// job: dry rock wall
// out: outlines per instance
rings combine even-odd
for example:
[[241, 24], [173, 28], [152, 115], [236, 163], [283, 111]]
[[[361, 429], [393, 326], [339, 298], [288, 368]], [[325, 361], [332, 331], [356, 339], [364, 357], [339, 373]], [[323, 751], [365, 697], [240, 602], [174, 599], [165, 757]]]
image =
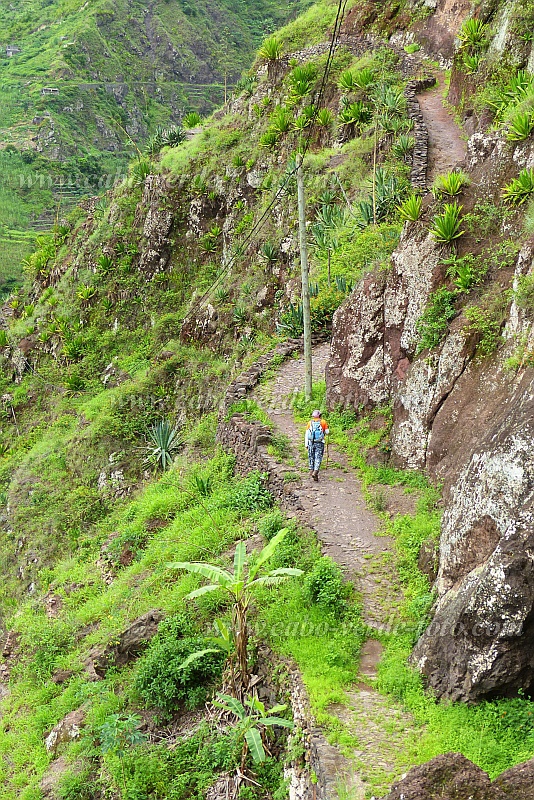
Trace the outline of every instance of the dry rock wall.
[[[439, 347], [417, 354], [417, 321], [425, 307], [430, 293], [446, 281], [441, 262], [445, 254], [420, 224], [406, 226], [389, 270], [366, 275], [334, 317], [331, 357], [327, 370], [327, 404], [366, 409], [390, 402], [393, 408], [392, 460], [400, 466], [423, 469], [443, 485], [445, 507], [442, 521], [436, 605], [433, 621], [416, 646], [413, 659], [439, 697], [470, 701], [501, 694], [509, 695], [534, 687], [534, 374], [527, 358], [514, 373], [505, 362], [521, 345], [527, 354], [534, 344], [533, 320], [514, 300], [509, 306], [496, 353], [487, 357], [477, 355], [478, 336], [469, 329], [460, 307]], [[493, 133], [487, 136], [477, 133], [469, 140], [468, 163], [480, 197], [497, 197], [505, 180], [534, 159], [534, 143], [530, 140], [515, 146]], [[534, 240], [524, 242], [516, 262], [513, 286], [534, 273]], [[495, 291], [502, 292], [506, 285], [501, 272], [495, 280]]]

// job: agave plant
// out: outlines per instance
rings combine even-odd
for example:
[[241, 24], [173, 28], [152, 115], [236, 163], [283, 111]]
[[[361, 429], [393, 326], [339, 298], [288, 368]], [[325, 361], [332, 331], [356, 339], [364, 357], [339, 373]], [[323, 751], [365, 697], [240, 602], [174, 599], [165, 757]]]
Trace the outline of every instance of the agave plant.
[[508, 140], [513, 141], [522, 141], [527, 139], [534, 129], [534, 113], [530, 112], [519, 113], [517, 113], [510, 119], [507, 136]]
[[169, 420], [161, 420], [150, 428], [147, 435], [147, 441], [145, 463], [155, 469], [160, 468], [165, 471], [170, 467], [175, 456], [182, 444], [179, 433], [179, 428], [171, 423]]
[[4, 329], [0, 329], [0, 348], [4, 348], [4, 347], [8, 346], [9, 342], [8, 334], [6, 330]]
[[356, 101], [345, 106], [341, 111], [339, 115], [339, 119], [341, 124], [349, 126], [362, 126], [370, 122], [372, 118], [372, 110], [361, 101]]
[[237, 154], [233, 157], [232, 162], [232, 166], [237, 169], [241, 169], [241, 168], [245, 167], [246, 163], [245, 160], [241, 154]]
[[95, 295], [97, 290], [95, 286], [88, 284], [81, 284], [78, 288], [76, 292], [76, 297], [80, 300], [81, 304], [85, 306], [89, 304], [91, 300]]
[[239, 80], [236, 84], [234, 88], [234, 95], [237, 96], [243, 94], [249, 97], [253, 94], [256, 86], [256, 77], [251, 75], [246, 75]]
[[296, 131], [302, 131], [311, 125], [311, 119], [304, 114], [300, 114], [294, 121], [294, 127]]
[[271, 149], [275, 147], [278, 143], [280, 137], [278, 132], [271, 128], [261, 135], [259, 142], [260, 147]]
[[113, 258], [109, 255], [104, 253], [100, 255], [97, 261], [99, 267], [102, 273], [107, 274], [113, 267]]
[[318, 111], [316, 119], [317, 125], [318, 125], [324, 128], [328, 128], [332, 125], [334, 120], [334, 116], [331, 111], [327, 108], [323, 108]]
[[352, 281], [347, 281], [346, 277], [342, 275], [338, 275], [335, 280], [337, 289], [344, 294], [348, 294], [354, 289]]
[[202, 119], [199, 113], [195, 111], [186, 114], [182, 120], [183, 128], [186, 129], [190, 129], [198, 127], [202, 123]]
[[212, 475], [205, 478], [198, 474], [194, 476], [194, 482], [196, 490], [201, 497], [208, 497], [212, 494], [213, 490], [213, 484]]
[[290, 87], [291, 96], [295, 99], [299, 99], [306, 96], [311, 92], [317, 76], [317, 68], [312, 62], [304, 65], [295, 67], [289, 75], [288, 80]]
[[297, 337], [302, 335], [304, 327], [303, 309], [301, 303], [295, 306], [290, 302], [288, 310], [283, 313], [277, 326], [278, 331], [283, 333], [291, 337]]
[[81, 376], [77, 373], [73, 373], [69, 375], [64, 379], [65, 393], [68, 397], [72, 397], [81, 392], [85, 389], [85, 382]]
[[162, 134], [162, 138], [163, 146], [176, 147], [180, 144], [186, 139], [186, 135], [182, 127], [175, 125], [173, 125], [163, 130]]
[[262, 260], [266, 262], [267, 265], [271, 266], [278, 261], [280, 255], [278, 247], [270, 241], [267, 241], [262, 244], [260, 248], [259, 254]]
[[228, 302], [230, 295], [229, 290], [225, 287], [218, 287], [215, 291], [214, 295], [216, 300], [219, 304], [223, 305]]
[[342, 73], [339, 82], [339, 88], [344, 91], [347, 92], [353, 91], [358, 88], [356, 85], [354, 78], [354, 74], [352, 70], [347, 70]]
[[334, 204], [338, 198], [338, 194], [336, 190], [327, 188], [322, 191], [319, 195], [318, 200], [321, 206], [330, 206]]
[[81, 336], [67, 337], [63, 344], [63, 350], [62, 348], [63, 355], [67, 361], [71, 362], [79, 360], [83, 357], [85, 350], [84, 342]]
[[459, 170], [457, 171], [452, 171], [437, 177], [433, 188], [435, 193], [441, 193], [453, 197], [459, 194], [462, 190], [462, 189], [470, 184], [470, 177], [464, 172]]
[[268, 61], [278, 61], [282, 56], [283, 50], [281, 42], [274, 35], [265, 40], [258, 53], [261, 59]]
[[150, 155], [155, 155], [159, 153], [163, 146], [163, 128], [159, 127], [148, 141], [146, 147], [146, 152]]
[[486, 43], [486, 39], [487, 25], [485, 24], [479, 19], [471, 17], [465, 20], [458, 33], [458, 38], [462, 47], [477, 49], [483, 48]]
[[502, 191], [504, 200], [514, 205], [522, 205], [534, 192], [534, 168], [529, 169], [525, 168], [520, 172], [518, 177], [512, 180], [511, 183], [504, 187]]
[[348, 70], [342, 73], [339, 83], [340, 88], [345, 91], [367, 90], [374, 82], [374, 72], [369, 68], [364, 68], [359, 70]]
[[373, 93], [373, 98], [376, 105], [384, 112], [396, 116], [402, 116], [406, 110], [406, 99], [402, 91], [384, 83], [380, 83], [375, 89]]
[[290, 112], [282, 106], [279, 106], [276, 111], [272, 114], [270, 119], [271, 123], [271, 129], [280, 135], [289, 132], [293, 125], [293, 118]]
[[135, 162], [131, 169], [131, 182], [133, 187], [144, 186], [147, 177], [152, 174], [153, 168], [152, 162], [149, 159], [141, 158]]
[[465, 53], [463, 57], [463, 63], [465, 70], [467, 74], [473, 74], [477, 72], [480, 64], [481, 59], [481, 55], [478, 53], [471, 54]]
[[455, 202], [451, 203], [445, 204], [443, 212], [434, 216], [430, 231], [436, 240], [441, 243], [450, 243], [462, 236], [465, 231], [461, 230], [461, 213], [462, 207]]
[[233, 312], [233, 319], [234, 323], [237, 327], [241, 327], [247, 324], [248, 320], [248, 311], [246, 307], [242, 306], [236, 305]]
[[419, 220], [422, 210], [422, 199], [420, 195], [411, 194], [398, 208], [399, 215], [403, 221], [414, 222]]
[[394, 144], [391, 149], [392, 154], [399, 158], [405, 159], [409, 155], [413, 149], [415, 145], [415, 138], [406, 134], [401, 134], [398, 138]]
[[524, 70], [519, 70], [508, 82], [505, 86], [498, 90], [493, 98], [488, 101], [490, 106], [494, 108], [496, 112], [498, 119], [510, 105], [516, 104], [522, 101], [534, 91], [534, 78], [531, 74]]

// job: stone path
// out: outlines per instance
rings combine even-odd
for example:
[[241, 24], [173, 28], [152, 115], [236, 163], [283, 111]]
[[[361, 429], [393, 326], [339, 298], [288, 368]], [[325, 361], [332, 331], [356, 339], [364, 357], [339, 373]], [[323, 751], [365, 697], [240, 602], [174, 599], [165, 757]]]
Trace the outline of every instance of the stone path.
[[427, 175], [429, 187], [438, 175], [445, 173], [464, 162], [466, 155], [466, 143], [461, 137], [461, 131], [456, 122], [452, 113], [443, 104], [443, 75], [439, 74], [436, 88], [417, 95], [420, 107], [429, 134], [429, 159]]
[[[259, 385], [253, 395], [275, 423], [276, 430], [289, 438], [296, 467], [302, 476], [299, 483], [292, 487], [303, 509], [295, 514], [304, 522], [315, 529], [324, 553], [336, 560], [362, 597], [364, 619], [369, 626], [380, 629], [390, 623], [401, 598], [400, 588], [388, 555], [392, 547], [391, 539], [381, 534], [381, 519], [367, 508], [358, 478], [348, 466], [344, 455], [331, 445], [329, 468], [321, 470], [319, 484], [314, 483], [308, 474], [304, 444], [304, 426], [295, 422], [291, 408], [291, 398], [304, 384], [304, 359], [300, 357], [288, 359], [279, 369], [275, 378], [268, 383]], [[377, 640], [369, 639], [363, 647], [360, 663], [360, 680], [346, 695], [346, 703], [331, 707], [328, 711], [343, 721], [358, 743], [348, 761], [334, 747], [329, 759], [335, 766], [340, 784], [347, 789], [354, 800], [369, 796], [370, 788], [377, 776], [384, 791], [411, 766], [406, 755], [406, 737], [413, 732], [413, 721], [392, 700], [381, 695], [372, 687], [382, 648]], [[314, 381], [323, 379], [330, 346], [326, 344], [313, 349]]]

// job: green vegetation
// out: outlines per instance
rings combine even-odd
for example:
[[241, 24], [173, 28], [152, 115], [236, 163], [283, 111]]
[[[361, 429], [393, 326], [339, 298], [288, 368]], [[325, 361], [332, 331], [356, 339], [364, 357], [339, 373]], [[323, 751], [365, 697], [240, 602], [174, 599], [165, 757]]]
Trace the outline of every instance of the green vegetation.
[[417, 347], [417, 352], [419, 353], [426, 349], [431, 349], [438, 346], [447, 332], [450, 320], [455, 316], [456, 312], [454, 304], [456, 294], [445, 287], [441, 287], [431, 294], [425, 311], [419, 319], [417, 325], [417, 329], [420, 338]]
[[504, 187], [502, 191], [504, 200], [514, 205], [520, 205], [526, 202], [534, 192], [534, 169], [525, 169], [520, 172], [518, 177], [513, 179], [510, 184]]
[[403, 221], [415, 222], [419, 220], [422, 210], [422, 198], [418, 195], [410, 195], [398, 208], [399, 215]]
[[451, 197], [458, 195], [462, 190], [464, 188], [470, 184], [469, 176], [461, 170], [457, 171], [453, 171], [443, 175], [438, 176], [434, 184], [433, 190], [435, 194], [444, 194]]
[[434, 216], [430, 230], [436, 241], [446, 244], [453, 242], [464, 234], [465, 231], [461, 229], [462, 222], [461, 215], [462, 207], [455, 202], [445, 204], [442, 212]]

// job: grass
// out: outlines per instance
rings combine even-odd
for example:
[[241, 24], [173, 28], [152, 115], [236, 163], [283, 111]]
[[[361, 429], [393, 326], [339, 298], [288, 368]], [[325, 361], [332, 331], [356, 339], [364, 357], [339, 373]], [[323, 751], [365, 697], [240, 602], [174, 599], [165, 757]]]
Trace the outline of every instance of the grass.
[[[83, 704], [87, 711], [88, 733], [114, 713], [131, 713], [140, 703], [132, 689], [136, 673], [136, 664], [109, 673], [101, 682], [92, 683], [82, 665], [89, 649], [113, 641], [131, 620], [156, 606], [167, 614], [186, 613], [200, 630], [211, 625], [215, 614], [225, 614], [225, 608], [215, 599], [200, 598], [195, 604], [184, 604], [184, 595], [199, 583], [195, 577], [169, 572], [165, 566], [170, 560], [219, 560], [235, 540], [248, 537], [257, 528], [276, 528], [284, 522], [281, 512], [268, 510], [272, 501], [262, 489], [259, 475], [243, 479], [231, 478], [233, 458], [214, 452], [202, 466], [181, 459], [170, 472], [151, 484], [99, 526], [99, 534], [72, 556], [42, 573], [43, 582], [62, 598], [63, 607], [57, 619], [48, 618], [42, 605], [26, 602], [9, 624], [20, 633], [24, 656], [13, 666], [9, 697], [4, 701], [0, 735], [2, 798], [32, 800], [38, 796], [38, 783], [50, 760], [42, 737], [63, 715]], [[326, 724], [334, 738], [346, 743], [346, 736], [327, 712], [328, 705], [342, 700], [343, 688], [355, 678], [363, 628], [356, 608], [345, 604], [341, 619], [327, 609], [305, 602], [303, 585], [294, 581], [274, 591], [265, 589], [257, 599], [256, 640], [267, 639], [279, 654], [294, 658], [302, 671], [318, 719]], [[277, 566], [291, 564], [310, 570], [321, 557], [314, 535], [291, 524], [291, 533], [277, 555]], [[98, 546], [113, 533], [118, 534], [111, 552], [118, 575], [111, 587], [105, 584], [95, 562]], [[70, 754], [87, 767], [95, 746], [86, 732], [80, 741], [69, 747]], [[211, 480], [212, 490], [209, 497], [199, 498], [189, 488], [195, 475]], [[136, 556], [132, 565], [121, 569], [119, 559], [122, 546], [134, 544]], [[71, 669], [75, 673], [66, 685], [55, 685], [50, 679], [56, 669]], [[149, 757], [159, 763], [167, 756], [154, 745], [143, 746], [140, 762]], [[104, 758], [108, 780], [115, 781], [118, 765]], [[127, 779], [133, 790], [141, 765]], [[163, 527], [150, 529], [149, 522], [161, 519]], [[166, 766], [170, 781], [178, 777]]]
[[[406, 663], [415, 642], [428, 624], [434, 598], [428, 577], [418, 569], [419, 550], [424, 542], [438, 540], [440, 530], [439, 489], [431, 485], [422, 473], [366, 464], [366, 453], [371, 448], [386, 447], [391, 419], [390, 408], [378, 408], [369, 415], [357, 419], [352, 412], [329, 412], [328, 417], [332, 440], [344, 449], [353, 467], [357, 469], [369, 504], [382, 505], [382, 486], [403, 486], [405, 491], [415, 492], [417, 498], [416, 511], [413, 515], [399, 515], [391, 519], [384, 514], [385, 532], [396, 542], [393, 558], [403, 597], [402, 605], [396, 609], [392, 630], [378, 634], [385, 648], [380, 664], [376, 687], [383, 694], [400, 703], [413, 717], [417, 733], [410, 734], [405, 743], [405, 758], [412, 763], [421, 763], [446, 752], [460, 752], [487, 772], [492, 779], [508, 768], [534, 756], [534, 703], [525, 697], [482, 702], [475, 706], [458, 703], [438, 702], [424, 687], [421, 676]], [[313, 408], [324, 406], [325, 383], [316, 383], [313, 388], [313, 400], [307, 404], [302, 394], [296, 396], [294, 408], [297, 420], [304, 423]], [[378, 786], [383, 786], [384, 776], [380, 770], [371, 770], [370, 779]]]

